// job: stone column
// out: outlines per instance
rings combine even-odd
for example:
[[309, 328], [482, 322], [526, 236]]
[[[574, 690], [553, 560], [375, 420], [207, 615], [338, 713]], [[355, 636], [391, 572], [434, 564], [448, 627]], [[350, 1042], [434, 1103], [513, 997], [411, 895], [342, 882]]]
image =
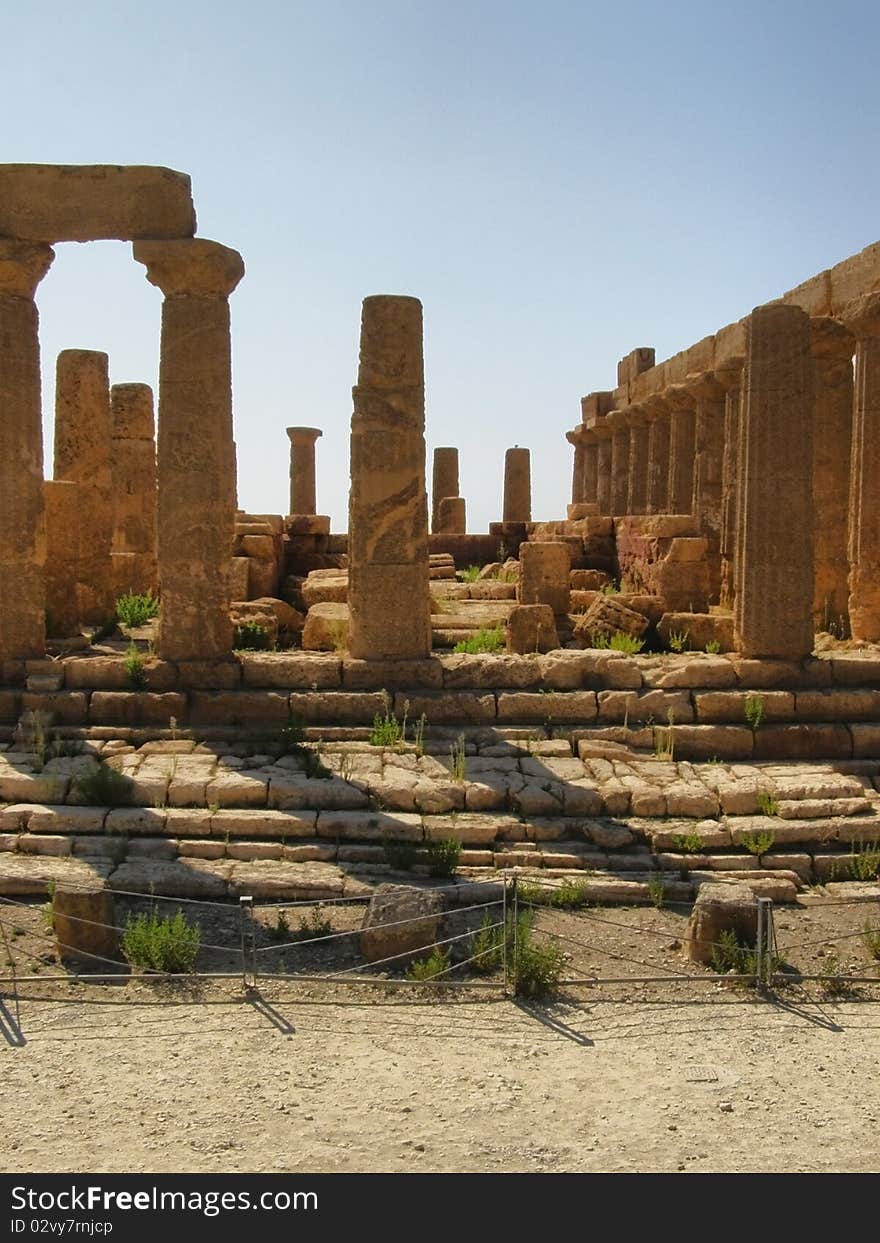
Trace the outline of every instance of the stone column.
[[719, 602], [721, 590], [722, 473], [723, 469], [725, 418], [725, 401], [724, 390], [710, 371], [688, 377], [686, 385], [695, 403], [695, 443], [692, 511], [698, 519], [700, 531], [707, 541], [707, 559], [709, 566], [709, 601], [714, 604]]
[[157, 531], [157, 476], [153, 395], [149, 385], [139, 383], [113, 384], [110, 393], [113, 430], [111, 471], [114, 512], [112, 555], [117, 595], [130, 591], [141, 593], [157, 590], [158, 583], [156, 553]]
[[738, 484], [741, 425], [743, 358], [732, 357], [722, 368], [716, 368], [713, 376], [724, 392], [724, 413], [721, 503], [720, 554], [720, 606], [725, 609], [733, 609], [736, 595], [735, 574], [736, 553], [738, 545]]
[[505, 456], [503, 510], [503, 523], [526, 523], [531, 521], [530, 450], [516, 446], [507, 450]]
[[650, 433], [649, 422], [645, 412], [640, 406], [633, 406], [627, 409], [627, 421], [629, 428], [629, 467], [627, 512], [636, 516], [647, 513], [649, 440]]
[[812, 505], [813, 419], [809, 316], [799, 307], [777, 303], [756, 308], [746, 322], [747, 357], [744, 376], [742, 453], [740, 458], [741, 522], [734, 637], [738, 649], [748, 656], [799, 660], [813, 651], [813, 526]]
[[458, 449], [454, 447], [436, 447], [433, 454], [431, 512], [431, 530], [435, 532], [439, 530], [440, 514], [440, 503], [445, 498], [459, 498], [459, 460]]
[[312, 516], [316, 514], [315, 442], [322, 434], [321, 429], [306, 427], [288, 427], [286, 431], [290, 441], [290, 515], [305, 515]]
[[424, 382], [421, 304], [417, 298], [380, 295], [363, 300], [358, 381], [353, 391], [354, 409], [351, 427], [351, 482], [349, 506], [349, 647], [352, 656], [365, 659], [425, 658], [431, 652], [427, 499], [425, 483]]
[[161, 606], [157, 651], [165, 660], [221, 659], [231, 652], [232, 628], [229, 613], [229, 563], [233, 545], [235, 509], [235, 471], [232, 414], [230, 321], [228, 298], [245, 272], [239, 253], [205, 238], [167, 241], [141, 241], [133, 243], [134, 258], [147, 266], [147, 280], [163, 290], [158, 427], [158, 551]]
[[81, 502], [82, 485], [72, 481], [50, 480], [43, 483], [45, 515], [46, 547], [45, 585], [46, 593], [46, 634], [53, 638], [68, 638], [78, 635], [82, 629], [77, 586], [80, 576], [80, 555], [79, 524], [83, 506]]
[[669, 438], [668, 512], [675, 514], [691, 514], [693, 502], [695, 440], [695, 402], [684, 385], [674, 385], [667, 389], [664, 395], [670, 411]]
[[828, 631], [832, 626], [841, 635], [848, 632], [848, 512], [854, 396], [853, 357], [856, 345], [853, 335], [837, 320], [815, 316], [810, 322], [813, 363], [814, 404], [813, 512], [814, 516], [814, 587], [813, 618], [815, 631]]
[[583, 470], [583, 503], [597, 503], [598, 493], [598, 466], [599, 444], [597, 439], [592, 431], [585, 429], [583, 436], [584, 465]]
[[656, 395], [644, 404], [650, 419], [648, 447], [647, 513], [652, 514], [669, 513], [669, 441], [670, 429], [669, 414], [661, 395]]
[[0, 239], [0, 662], [40, 657], [45, 651], [45, 542], [40, 368], [37, 309], [34, 300], [36, 287], [51, 265], [55, 254], [50, 246]]
[[76, 349], [62, 351], [57, 358], [56, 377], [54, 446], [54, 480], [79, 484], [78, 553], [75, 589], [80, 623], [100, 625], [113, 615], [115, 606], [115, 588], [111, 555], [114, 520], [111, 471], [112, 433], [108, 355], [102, 352]]
[[440, 501], [438, 520], [436, 529], [438, 533], [449, 534], [466, 534], [466, 503], [465, 498], [457, 497], [444, 497]]
[[574, 452], [571, 495], [571, 504], [575, 506], [584, 502], [584, 484], [585, 446], [583, 436], [583, 429], [579, 428], [566, 432], [566, 440], [573, 446]]
[[605, 424], [611, 433], [611, 459], [610, 463], [611, 479], [610, 510], [614, 517], [625, 517], [628, 511], [629, 471], [629, 450], [630, 434], [625, 412], [621, 410], [614, 410], [606, 416]]
[[597, 484], [596, 499], [600, 516], [612, 516], [612, 433], [610, 428], [604, 427], [604, 420], [593, 429], [593, 433], [597, 441]]
[[853, 638], [869, 642], [880, 642], [880, 293], [873, 293], [847, 308], [843, 318], [856, 337], [855, 385], [849, 508], [849, 619]]

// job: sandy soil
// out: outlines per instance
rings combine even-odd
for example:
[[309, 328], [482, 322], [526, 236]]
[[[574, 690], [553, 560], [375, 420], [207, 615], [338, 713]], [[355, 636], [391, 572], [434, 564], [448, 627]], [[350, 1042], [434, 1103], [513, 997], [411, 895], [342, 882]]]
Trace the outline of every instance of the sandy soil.
[[[435, 1001], [422, 990], [308, 984], [294, 980], [268, 981], [249, 999], [235, 982], [199, 986], [199, 992], [135, 979], [110, 985], [24, 984], [17, 1006], [6, 990], [0, 1015], [0, 1170], [53, 1171], [867, 1171], [880, 1170], [880, 1079], [875, 1072], [880, 1024], [880, 987], [866, 986], [850, 997], [827, 996], [816, 985], [793, 983], [767, 999], [694, 967], [695, 982], [574, 988], [553, 1005], [526, 1007], [489, 990], [465, 989]], [[646, 971], [631, 959], [685, 971], [679, 943], [686, 915], [668, 910], [612, 908], [541, 916], [570, 938], [571, 974], [595, 966], [603, 974]], [[836, 947], [842, 967], [877, 974], [857, 932], [875, 907], [837, 907], [809, 897], [799, 907], [777, 912], [781, 948], [806, 972]]]

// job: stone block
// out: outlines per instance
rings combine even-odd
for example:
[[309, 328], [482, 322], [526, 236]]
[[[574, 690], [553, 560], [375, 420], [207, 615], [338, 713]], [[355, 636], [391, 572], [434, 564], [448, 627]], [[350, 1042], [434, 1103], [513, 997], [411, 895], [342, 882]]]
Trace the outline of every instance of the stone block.
[[517, 599], [520, 604], [531, 605], [541, 604], [548, 605], [557, 616], [565, 616], [569, 611], [569, 579], [571, 560], [569, 549], [566, 544], [559, 542], [527, 542], [522, 545], [520, 551], [520, 576], [517, 588]]
[[349, 621], [349, 606], [343, 603], [322, 603], [309, 608], [302, 634], [302, 645], [304, 651], [330, 651], [343, 652], [347, 646]]
[[748, 886], [737, 882], [719, 884], [705, 884], [701, 885], [688, 925], [687, 938], [687, 954], [691, 961], [709, 964], [722, 931], [732, 931], [747, 945], [754, 946], [757, 938], [757, 899]]
[[559, 641], [553, 611], [549, 605], [541, 604], [521, 605], [512, 608], [507, 620], [506, 631], [507, 650], [511, 653], [525, 654], [551, 651], [559, 646]]

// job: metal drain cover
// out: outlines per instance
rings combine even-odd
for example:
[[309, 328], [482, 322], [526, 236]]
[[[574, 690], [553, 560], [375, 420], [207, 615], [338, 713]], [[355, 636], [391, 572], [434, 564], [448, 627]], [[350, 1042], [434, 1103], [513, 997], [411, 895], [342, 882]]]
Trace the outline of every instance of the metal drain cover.
[[717, 1083], [719, 1080], [719, 1074], [710, 1066], [694, 1066], [686, 1069], [685, 1074], [685, 1081], [689, 1083]]

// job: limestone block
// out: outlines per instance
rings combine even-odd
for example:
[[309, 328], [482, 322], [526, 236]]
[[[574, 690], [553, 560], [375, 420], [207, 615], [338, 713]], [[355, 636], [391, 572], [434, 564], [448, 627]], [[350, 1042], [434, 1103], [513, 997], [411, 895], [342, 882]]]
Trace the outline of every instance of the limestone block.
[[508, 652], [524, 654], [552, 651], [560, 645], [553, 610], [548, 604], [519, 604], [512, 609], [507, 620], [506, 639]]
[[589, 569], [572, 569], [569, 573], [569, 586], [574, 591], [599, 591], [611, 581], [609, 576], [605, 571]]
[[249, 558], [244, 556], [232, 556], [229, 562], [229, 591], [231, 600], [236, 602], [248, 600], [249, 596]]
[[517, 601], [525, 605], [543, 604], [548, 605], [556, 615], [563, 616], [569, 612], [569, 597], [570, 551], [564, 543], [541, 542], [526, 542], [520, 549], [520, 578], [517, 587]]
[[383, 884], [377, 887], [372, 896], [360, 937], [360, 951], [369, 963], [392, 958], [391, 966], [403, 965], [421, 952], [430, 948], [440, 936], [439, 930], [446, 903], [444, 896], [438, 891]]
[[649, 625], [648, 618], [616, 601], [613, 596], [600, 595], [596, 598], [585, 614], [579, 615], [574, 628], [575, 636], [589, 645], [598, 636], [610, 637], [617, 633], [623, 633], [638, 637], [646, 631]]
[[103, 888], [76, 888], [64, 883], [56, 884], [53, 899], [54, 931], [61, 959], [78, 959], [84, 964], [83, 969], [94, 974], [113, 967], [120, 957], [120, 944], [113, 896]]
[[755, 946], [757, 934], [757, 899], [747, 884], [733, 883], [701, 885], [688, 925], [687, 938], [687, 954], [691, 961], [707, 964], [711, 962], [713, 950], [722, 931], [732, 931], [748, 945]]
[[169, 238], [193, 237], [196, 224], [189, 176], [166, 168], [141, 166], [0, 164], [0, 236], [44, 242], [86, 241], [102, 239]]
[[683, 612], [664, 612], [657, 624], [658, 635], [667, 645], [671, 633], [688, 634], [687, 647], [693, 651], [705, 650], [707, 646], [717, 644], [719, 652], [733, 651], [733, 617], [719, 614]]
[[349, 605], [342, 603], [321, 603], [309, 608], [302, 633], [302, 646], [304, 651], [344, 651], [349, 628], [350, 614]]
[[349, 586], [347, 572], [317, 572], [313, 571], [307, 577], [301, 588], [302, 599], [308, 608], [320, 603], [347, 603]]
[[433, 529], [438, 532], [449, 534], [466, 534], [466, 502], [464, 498], [456, 496], [447, 496], [440, 499], [439, 504], [437, 526]]

